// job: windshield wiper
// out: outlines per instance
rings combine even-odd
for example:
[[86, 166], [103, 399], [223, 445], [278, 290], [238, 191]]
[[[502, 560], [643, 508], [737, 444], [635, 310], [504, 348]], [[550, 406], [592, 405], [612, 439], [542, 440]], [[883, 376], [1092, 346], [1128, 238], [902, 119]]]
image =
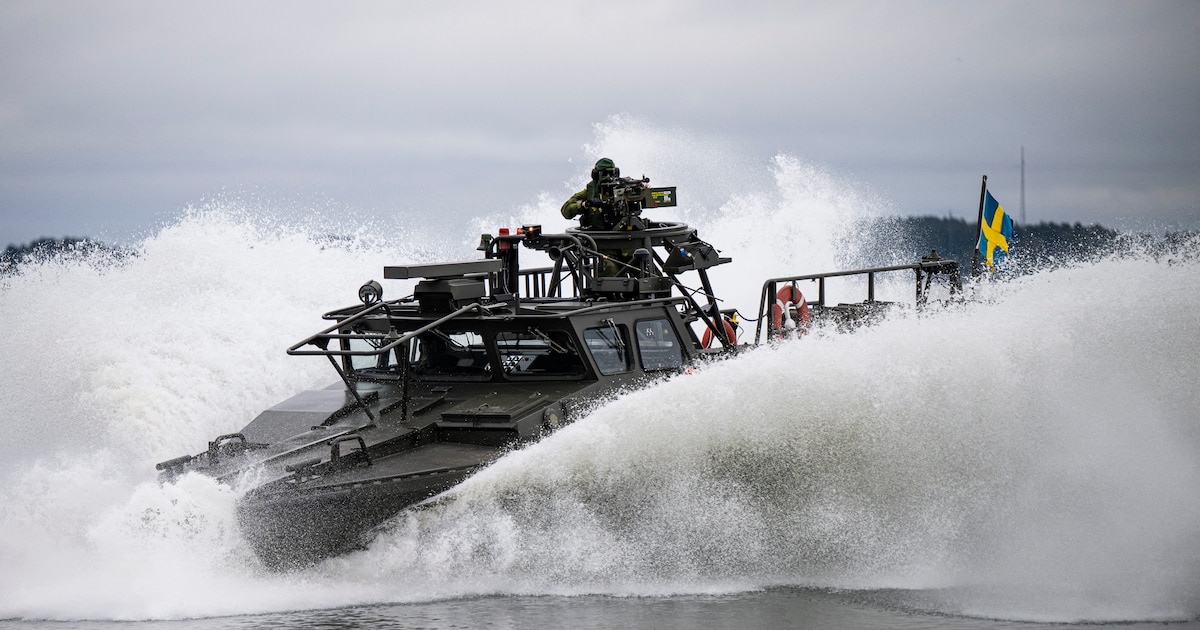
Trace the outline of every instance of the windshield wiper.
[[625, 345], [615, 322], [612, 318], [608, 318], [604, 320], [612, 334], [612, 339], [604, 338], [610, 348], [624, 352], [625, 348]]
[[545, 333], [536, 328], [530, 327], [528, 330], [529, 333], [535, 336], [546, 344], [553, 353], [566, 354], [572, 353], [569, 349], [556, 342]]

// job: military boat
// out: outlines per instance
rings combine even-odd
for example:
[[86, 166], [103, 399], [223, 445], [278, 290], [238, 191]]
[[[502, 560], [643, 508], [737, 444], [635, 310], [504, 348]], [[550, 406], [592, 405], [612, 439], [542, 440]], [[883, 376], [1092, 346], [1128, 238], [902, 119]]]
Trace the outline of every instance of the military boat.
[[[752, 343], [737, 343], [737, 311], [719, 308], [707, 270], [731, 261], [684, 223], [645, 220], [642, 209], [675, 204], [675, 188], [649, 188], [645, 179], [620, 178], [611, 229], [568, 228], [563, 234], [546, 234], [537, 224], [482, 237], [478, 261], [383, 267], [383, 279], [416, 281], [409, 296], [387, 300], [378, 280], [359, 287], [359, 303], [324, 314], [330, 325], [287, 349], [289, 355], [326, 357], [340, 379], [325, 389], [302, 392], [261, 413], [241, 430], [214, 438], [205, 451], [157, 464], [164, 481], [194, 471], [249, 490], [239, 499], [238, 518], [244, 535], [265, 565], [278, 569], [298, 568], [362, 546], [376, 527], [402, 511], [455, 485], [508, 450], [537, 439], [580, 417], [613, 393], [682, 371], [709, 357], [724, 356], [761, 341], [800, 334], [816, 319], [827, 318], [851, 326], [895, 305], [874, 300], [875, 274], [899, 271], [916, 271], [916, 305], [923, 304], [935, 276], [950, 280], [952, 294], [958, 284], [957, 262], [932, 256], [912, 265], [769, 279], [765, 281]], [[825, 279], [856, 274], [868, 276], [868, 299], [856, 304], [825, 305]], [[817, 299], [809, 303], [798, 290], [802, 283], [817, 283]], [[524, 268], [521, 251], [540, 256], [544, 266]]]

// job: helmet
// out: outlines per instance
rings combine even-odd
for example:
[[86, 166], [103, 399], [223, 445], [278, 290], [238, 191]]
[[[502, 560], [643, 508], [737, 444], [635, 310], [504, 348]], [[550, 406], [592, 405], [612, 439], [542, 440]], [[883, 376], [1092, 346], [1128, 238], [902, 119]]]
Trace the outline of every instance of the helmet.
[[594, 167], [591, 172], [591, 179], [598, 180], [602, 177], [619, 177], [619, 170], [611, 159], [607, 158], [601, 158], [596, 162]]

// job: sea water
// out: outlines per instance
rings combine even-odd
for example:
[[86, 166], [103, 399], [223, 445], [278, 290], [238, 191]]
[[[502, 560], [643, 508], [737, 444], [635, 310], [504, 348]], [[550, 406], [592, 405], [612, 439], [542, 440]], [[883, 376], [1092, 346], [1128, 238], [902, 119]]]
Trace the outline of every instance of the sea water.
[[[257, 412], [302, 389], [325, 386], [337, 379], [325, 361], [285, 355], [284, 349], [322, 327], [318, 314], [354, 302], [357, 286], [389, 265], [477, 256], [478, 232], [532, 221], [559, 232], [558, 196], [548, 193], [526, 207], [481, 218], [459, 234], [425, 235], [403, 220], [347, 225], [233, 197], [201, 203], [136, 243], [133, 256], [71, 255], [26, 265], [0, 281], [0, 431], [0, 619], [25, 627], [75, 619], [97, 629], [117, 620], [165, 620], [151, 626], [522, 627], [533, 625], [613, 626], [1012, 627], [1021, 622], [1189, 622], [1200, 616], [1200, 269], [1195, 252], [1167, 256], [1130, 249], [1119, 254], [983, 283], [966, 303], [920, 314], [902, 313], [848, 336], [819, 329], [803, 339], [768, 345], [622, 395], [545, 440], [509, 454], [430, 505], [396, 517], [368, 548], [298, 573], [270, 573], [257, 562], [238, 530], [233, 508], [241, 490], [193, 474], [164, 485], [156, 482], [153, 463], [203, 449], [208, 439], [242, 428]], [[635, 156], [660, 183], [712, 185], [704, 169], [752, 171], [724, 196], [711, 191], [657, 219], [686, 220], [736, 262], [713, 271], [717, 292], [752, 318], [766, 277], [833, 270], [855, 261], [855, 231], [864, 219], [888, 213], [886, 203], [794, 156], [732, 165], [695, 152], [683, 163], [648, 131], [601, 132], [594, 153]], [[404, 296], [410, 287], [384, 283], [387, 298]], [[900, 282], [879, 289], [903, 295], [912, 288]]]

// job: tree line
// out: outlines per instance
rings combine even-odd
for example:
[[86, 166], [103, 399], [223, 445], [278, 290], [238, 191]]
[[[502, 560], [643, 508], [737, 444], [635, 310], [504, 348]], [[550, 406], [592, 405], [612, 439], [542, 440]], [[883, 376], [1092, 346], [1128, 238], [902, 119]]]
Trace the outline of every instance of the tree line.
[[[1040, 269], [1135, 249], [1151, 254], [1185, 254], [1195, 257], [1200, 238], [1199, 231], [1176, 231], [1157, 237], [1147, 234], [1124, 233], [1099, 225], [1042, 222], [1028, 225], [1016, 224], [1009, 254], [1020, 269]], [[915, 260], [936, 250], [938, 257], [957, 260], [964, 271], [970, 268], [978, 238], [977, 223], [959, 218], [929, 217], [892, 217], [869, 221], [859, 227], [860, 251], [867, 252], [861, 262], [867, 265], [884, 265]]]
[[[1030, 225], [1015, 225], [1010, 254], [1024, 269], [1038, 269], [1115, 252], [1124, 247], [1138, 246], [1148, 253], [1195, 256], [1200, 245], [1200, 231], [1172, 232], [1158, 238], [1145, 234], [1126, 234], [1098, 225], [1044, 222]], [[969, 269], [977, 239], [976, 224], [959, 218], [924, 217], [891, 217], [866, 221], [856, 229], [858, 255], [847, 263], [856, 266], [880, 266], [912, 261], [936, 251], [940, 257], [957, 260], [963, 269]], [[61, 238], [41, 238], [22, 245], [9, 244], [0, 257], [0, 274], [14, 271], [22, 264], [66, 256], [90, 256], [96, 253], [110, 254], [118, 258], [132, 253], [88, 238], [65, 237]]]
[[0, 256], [0, 274], [15, 272], [21, 265], [31, 262], [37, 262], [69, 256], [79, 256], [86, 257], [98, 253], [113, 254], [119, 256], [129, 255], [129, 252], [88, 238], [74, 237], [53, 238], [43, 237], [25, 244], [15, 245], [10, 243]]

